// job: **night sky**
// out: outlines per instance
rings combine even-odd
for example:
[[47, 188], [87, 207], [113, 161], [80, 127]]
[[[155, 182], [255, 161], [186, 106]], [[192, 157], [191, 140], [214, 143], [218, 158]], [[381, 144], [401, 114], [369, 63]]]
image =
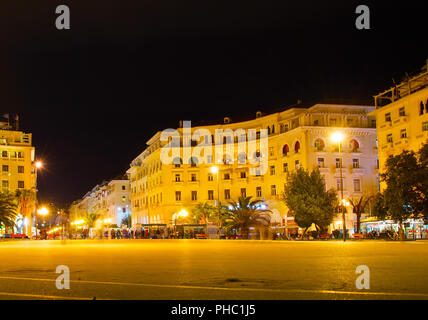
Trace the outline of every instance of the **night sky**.
[[[96, 184], [125, 172], [132, 160], [144, 149], [145, 143], [156, 131], [177, 126], [179, 120], [211, 120], [250, 114], [258, 110], [267, 111], [295, 104], [299, 98], [307, 106], [320, 102], [373, 104], [372, 96], [390, 87], [393, 79], [400, 81], [406, 72], [417, 72], [427, 59], [427, 15], [422, 1], [411, 0], [395, 5], [389, 1], [287, 1], [185, 0], [47, 1], [2, 0], [0, 6], [0, 91], [1, 113], [19, 113], [21, 130], [32, 133], [37, 156], [45, 162], [46, 168], [39, 175], [40, 201], [52, 201], [63, 206], [81, 197]], [[55, 7], [62, 4], [69, 5], [71, 13], [71, 30], [60, 31], [55, 28]], [[360, 4], [367, 4], [371, 10], [371, 30], [356, 30], [355, 25], [355, 8]]]

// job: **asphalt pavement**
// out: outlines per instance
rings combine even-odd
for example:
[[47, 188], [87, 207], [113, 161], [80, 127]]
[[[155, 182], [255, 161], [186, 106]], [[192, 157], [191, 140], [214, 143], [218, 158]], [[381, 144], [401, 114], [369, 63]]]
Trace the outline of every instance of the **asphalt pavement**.
[[[33, 240], [0, 241], [0, 299], [243, 299], [428, 299], [428, 241], [346, 241], [282, 241], [230, 240]], [[356, 284], [356, 268], [361, 265], [369, 267], [369, 289], [357, 289]], [[57, 278], [63, 274], [55, 272], [60, 264], [70, 269], [70, 289], [57, 289]]]

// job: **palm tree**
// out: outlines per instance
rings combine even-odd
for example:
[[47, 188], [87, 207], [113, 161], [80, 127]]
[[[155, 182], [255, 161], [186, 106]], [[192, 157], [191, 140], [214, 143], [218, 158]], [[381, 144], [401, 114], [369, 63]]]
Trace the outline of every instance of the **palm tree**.
[[250, 227], [259, 225], [268, 226], [270, 223], [270, 210], [265, 209], [261, 209], [258, 205], [264, 201], [260, 200], [251, 201], [251, 197], [239, 197], [238, 202], [234, 201], [229, 202], [229, 206], [226, 208], [229, 215], [228, 222], [229, 227], [232, 228], [239, 229], [243, 238], [248, 239]]
[[31, 238], [32, 228], [32, 214], [35, 210], [36, 198], [36, 194], [34, 188], [32, 189], [28, 189], [16, 190], [15, 196], [17, 200], [18, 204], [17, 210], [25, 219], [26, 217], [28, 222], [27, 231], [27, 236]]
[[353, 213], [356, 214], [357, 221], [356, 222], [356, 233], [360, 233], [361, 217], [362, 213], [364, 213], [366, 208], [370, 201], [373, 197], [371, 196], [361, 196], [361, 197], [354, 199], [349, 199], [349, 202], [353, 208]]
[[94, 213], [86, 213], [86, 215], [84, 219], [88, 228], [89, 232], [95, 226], [96, 222], [99, 218], [100, 216]]
[[4, 225], [6, 227], [13, 227], [15, 224], [15, 220], [17, 216], [17, 206], [16, 199], [14, 195], [8, 192], [0, 192], [0, 225]]
[[203, 224], [207, 224], [211, 218], [211, 217], [213, 213], [216, 209], [215, 207], [206, 202], [202, 203], [203, 202], [199, 202], [192, 210], [192, 220], [195, 222]]

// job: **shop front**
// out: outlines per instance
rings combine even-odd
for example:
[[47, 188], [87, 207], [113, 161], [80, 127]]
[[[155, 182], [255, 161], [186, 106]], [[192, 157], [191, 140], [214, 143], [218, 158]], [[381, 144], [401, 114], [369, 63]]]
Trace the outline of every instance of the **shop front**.
[[[377, 219], [378, 218], [370, 217], [361, 221], [361, 232], [364, 234], [379, 234], [387, 232], [398, 233], [399, 231], [399, 224], [392, 220], [386, 220], [382, 221]], [[408, 239], [428, 239], [428, 220], [423, 218], [414, 219], [412, 218], [404, 221], [402, 225], [404, 230], [405, 238]]]

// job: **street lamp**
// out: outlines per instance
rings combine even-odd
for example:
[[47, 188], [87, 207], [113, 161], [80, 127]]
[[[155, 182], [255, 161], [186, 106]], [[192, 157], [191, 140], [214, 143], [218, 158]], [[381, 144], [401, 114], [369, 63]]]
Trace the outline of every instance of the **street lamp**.
[[[38, 190], [37, 185], [37, 177], [38, 169], [39, 169], [43, 168], [43, 164], [41, 161], [37, 161], [34, 163], [35, 173], [35, 190], [34, 209], [34, 223], [36, 234], [36, 240], [37, 238], [37, 218], [36, 214], [37, 200], [37, 194]], [[30, 241], [32, 238], [32, 228], [30, 225]]]
[[[37, 214], [38, 214], [43, 217], [47, 216], [49, 214], [49, 210], [44, 206], [42, 207], [41, 208], [37, 210]], [[37, 217], [36, 220], [36, 225], [35, 223], [36, 229], [36, 239], [37, 237]], [[43, 220], [44, 222], [44, 219]]]
[[340, 180], [341, 201], [342, 202], [341, 206], [343, 225], [343, 241], [346, 241], [346, 231], [345, 210], [344, 200], [347, 201], [344, 199], [343, 192], [343, 180], [342, 167], [341, 148], [344, 137], [343, 133], [339, 132], [336, 132], [332, 134], [331, 138], [333, 142], [338, 144], [339, 160]]
[[219, 180], [219, 170], [218, 166], [213, 166], [210, 168], [211, 172], [211, 173], [216, 174], [217, 182], [217, 197], [218, 215], [218, 221], [220, 225], [220, 197]]

